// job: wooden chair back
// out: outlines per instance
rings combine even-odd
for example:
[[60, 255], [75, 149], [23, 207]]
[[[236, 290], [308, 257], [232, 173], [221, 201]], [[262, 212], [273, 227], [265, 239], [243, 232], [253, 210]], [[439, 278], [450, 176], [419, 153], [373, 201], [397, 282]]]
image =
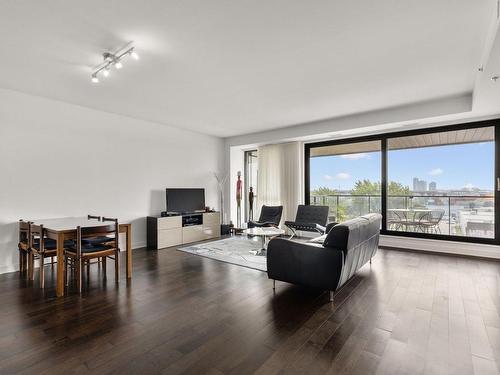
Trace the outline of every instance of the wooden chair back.
[[[45, 234], [44, 232], [43, 225], [38, 225], [31, 223], [30, 226], [29, 247], [31, 250], [39, 253], [43, 253], [45, 251], [44, 242], [44, 238]], [[38, 248], [35, 248], [35, 241], [38, 237], [39, 241], [39, 245]]]
[[22, 250], [26, 251], [29, 249], [30, 245], [31, 229], [30, 224], [32, 224], [28, 221], [24, 221], [23, 219], [19, 220], [19, 239], [18, 246], [20, 250]]
[[112, 248], [118, 249], [119, 226], [117, 219], [103, 218], [103, 221], [109, 221], [111, 224], [107, 225], [88, 227], [77, 227], [77, 255], [81, 256], [82, 241], [86, 239], [90, 239], [105, 236], [111, 238], [106, 244], [111, 244]]

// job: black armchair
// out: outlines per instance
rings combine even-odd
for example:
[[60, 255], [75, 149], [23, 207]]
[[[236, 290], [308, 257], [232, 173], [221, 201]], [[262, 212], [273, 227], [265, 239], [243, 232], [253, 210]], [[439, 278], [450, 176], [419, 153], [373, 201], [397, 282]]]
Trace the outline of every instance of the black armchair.
[[327, 206], [305, 205], [298, 205], [297, 213], [295, 221], [285, 221], [285, 225], [292, 231], [292, 235], [290, 239], [294, 237], [297, 230], [303, 231], [316, 232], [323, 235], [326, 231], [326, 227], [328, 219], [329, 207]]
[[283, 206], [270, 206], [262, 205], [260, 216], [258, 221], [248, 221], [248, 228], [261, 227], [278, 227], [281, 220], [282, 213], [283, 209]]

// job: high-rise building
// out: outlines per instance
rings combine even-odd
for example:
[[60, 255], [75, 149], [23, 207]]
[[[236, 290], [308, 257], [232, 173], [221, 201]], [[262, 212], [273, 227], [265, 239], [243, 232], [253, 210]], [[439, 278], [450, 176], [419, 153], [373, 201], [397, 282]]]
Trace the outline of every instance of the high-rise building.
[[437, 189], [437, 183], [433, 181], [434, 182], [430, 182], [429, 185], [429, 191], [436, 191]]
[[418, 185], [419, 179], [415, 177], [413, 179], [413, 191], [417, 191], [418, 189]]
[[413, 191], [427, 191], [427, 181], [418, 179], [419, 178], [414, 177], [413, 180]]

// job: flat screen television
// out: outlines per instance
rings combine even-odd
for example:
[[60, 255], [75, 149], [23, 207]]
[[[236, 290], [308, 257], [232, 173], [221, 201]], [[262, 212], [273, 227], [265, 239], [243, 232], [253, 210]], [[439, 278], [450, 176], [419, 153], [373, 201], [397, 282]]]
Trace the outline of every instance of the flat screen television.
[[198, 211], [205, 211], [205, 190], [202, 188], [166, 188], [166, 211], [170, 213], [190, 213]]

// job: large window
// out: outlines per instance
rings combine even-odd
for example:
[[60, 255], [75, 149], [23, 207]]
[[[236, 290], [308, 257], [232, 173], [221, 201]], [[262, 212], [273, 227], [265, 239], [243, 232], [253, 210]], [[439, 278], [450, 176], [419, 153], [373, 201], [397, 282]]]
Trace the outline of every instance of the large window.
[[389, 184], [387, 203], [387, 229], [397, 231], [431, 233], [458, 236], [494, 238], [494, 168], [495, 154], [494, 127], [459, 130], [392, 138], [387, 140], [387, 168], [389, 181], [405, 188], [394, 191]]
[[381, 212], [381, 141], [375, 141], [354, 143], [317, 147], [311, 150], [310, 157], [310, 194], [311, 204], [326, 205], [330, 207], [330, 221], [342, 221], [371, 212]]
[[380, 212], [383, 216], [382, 233], [387, 234], [492, 243], [499, 243], [497, 224], [497, 202], [495, 182], [500, 182], [495, 167], [498, 144], [495, 140], [498, 123], [484, 122], [475, 124], [396, 133], [385, 135], [340, 141], [324, 142], [306, 145], [306, 203], [330, 206], [330, 220], [343, 221], [370, 212]]

